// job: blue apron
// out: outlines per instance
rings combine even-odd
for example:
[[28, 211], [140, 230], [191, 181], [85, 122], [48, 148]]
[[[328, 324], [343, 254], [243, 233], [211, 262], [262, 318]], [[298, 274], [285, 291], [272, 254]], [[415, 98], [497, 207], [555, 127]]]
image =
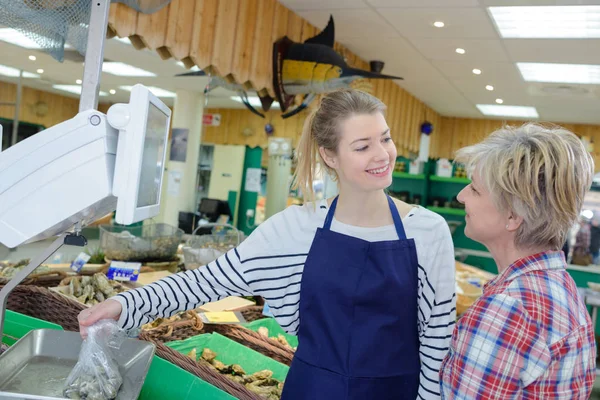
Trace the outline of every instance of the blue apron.
[[330, 230], [337, 203], [337, 198], [332, 202], [323, 227], [318, 229], [306, 261], [302, 278], [300, 298], [300, 324], [298, 333], [299, 345], [284, 385], [282, 400], [406, 399], [416, 400], [418, 392], [420, 368], [417, 305], [418, 266], [414, 240], [407, 239], [401, 219], [393, 200], [387, 196], [399, 240], [372, 242], [338, 233]]

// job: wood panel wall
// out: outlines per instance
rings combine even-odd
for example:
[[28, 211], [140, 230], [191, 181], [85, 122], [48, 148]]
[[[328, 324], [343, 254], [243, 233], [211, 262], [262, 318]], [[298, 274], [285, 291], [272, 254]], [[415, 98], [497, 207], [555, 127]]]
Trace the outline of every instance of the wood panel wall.
[[[436, 132], [436, 137], [437, 145], [435, 150], [432, 145], [432, 157], [452, 158], [454, 152], [462, 147], [477, 143], [482, 140], [491, 133], [505, 125], [518, 126], [528, 121], [510, 121], [479, 119], [473, 119], [449, 117], [441, 117], [441, 129]], [[600, 171], [600, 125], [594, 125], [575, 124], [556, 122], [554, 123], [574, 133], [580, 137], [588, 137], [595, 145], [592, 153], [595, 163], [596, 171]]]
[[[78, 99], [58, 95], [26, 87], [23, 87], [22, 92], [20, 112], [20, 121], [42, 125], [46, 127], [52, 126], [67, 119], [71, 118], [77, 114], [79, 103]], [[0, 82], [0, 102], [16, 102], [17, 85], [5, 82]], [[14, 106], [4, 105], [0, 107], [0, 117], [12, 120], [14, 119], [15, 111]], [[47, 111], [44, 115], [36, 111], [36, 104], [44, 102], [47, 106]]]
[[[79, 99], [60, 95], [31, 88], [23, 86], [19, 120], [23, 122], [42, 125], [47, 128], [69, 119], [73, 117], [77, 114], [79, 106]], [[16, 102], [16, 97], [17, 85], [12, 83], [0, 81], [0, 102]], [[14, 106], [4, 105], [0, 105], [0, 118], [14, 119], [15, 110]], [[43, 115], [35, 105], [39, 103], [45, 103], [47, 106], [47, 112]], [[99, 104], [99, 110], [106, 113], [110, 104]]]
[[[264, 131], [264, 126], [268, 121], [275, 127], [274, 136], [292, 138], [294, 147], [298, 142], [307, 113], [303, 113], [296, 118], [282, 120], [277, 112], [272, 112], [267, 115], [267, 119], [260, 119], [244, 109], [205, 109], [206, 113], [218, 113], [222, 115], [221, 126], [217, 127], [204, 127], [202, 142], [206, 143], [256, 146], [267, 148], [268, 138]], [[431, 137], [430, 158], [453, 158], [454, 153], [462, 147], [477, 143], [494, 131], [506, 124], [518, 126], [527, 121], [509, 121], [482, 119], [472, 119], [448, 117], [437, 117], [433, 115], [426, 114], [428, 119], [434, 124], [434, 131]], [[390, 109], [388, 113], [388, 123], [392, 129], [394, 139], [400, 155], [410, 156], [417, 153], [420, 136], [420, 119], [414, 116], [424, 111], [409, 100], [404, 102], [404, 106], [393, 106], [402, 102], [402, 95], [398, 98], [393, 98], [387, 102]], [[573, 132], [581, 137], [585, 136], [591, 139], [596, 145], [592, 153], [596, 166], [596, 170], [600, 170], [600, 125], [569, 124], [557, 122], [557, 124]], [[394, 112], [392, 121], [400, 121], [396, 125], [390, 124], [389, 112]], [[244, 129], [253, 134], [248, 136], [243, 133]]]
[[[121, 4], [112, 4], [109, 17], [109, 36], [129, 37], [136, 48], [148, 48], [156, 51], [163, 59], [174, 58], [182, 61], [189, 67], [195, 65], [209, 73], [216, 74], [255, 90], [260, 93], [273, 95], [271, 67], [273, 42], [285, 35], [296, 41], [303, 41], [317, 34], [323, 27], [317, 28], [275, 0], [174, 0], [166, 7], [151, 16], [139, 13]], [[426, 119], [436, 125], [439, 121], [439, 115], [416, 98], [393, 82], [373, 80], [369, 83], [374, 93], [389, 106], [388, 121], [394, 133], [399, 152], [404, 155], [417, 151], [421, 124]], [[369, 65], [339, 43], [335, 43], [334, 49], [344, 56], [349, 65], [368, 70]], [[272, 123], [277, 126], [295, 126], [302, 124], [297, 121], [281, 121], [278, 115], [271, 113]], [[247, 124], [259, 126], [263, 121], [250, 115], [242, 120], [256, 118]], [[243, 139], [252, 142], [259, 139], [251, 137]], [[292, 120], [303, 119], [300, 115]]]

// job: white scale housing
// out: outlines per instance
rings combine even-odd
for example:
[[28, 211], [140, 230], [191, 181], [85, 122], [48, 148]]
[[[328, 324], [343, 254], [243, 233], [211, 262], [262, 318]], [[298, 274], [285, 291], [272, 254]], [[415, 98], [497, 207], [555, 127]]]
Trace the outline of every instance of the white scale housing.
[[116, 221], [123, 224], [129, 224], [158, 215], [171, 110], [141, 85], [135, 85], [131, 93], [130, 104], [114, 104], [108, 112], [109, 117], [96, 110], [83, 111], [71, 119], [43, 131], [11, 147], [0, 154], [0, 242], [9, 248], [57, 235], [69, 230], [79, 221], [84, 226], [117, 209]]

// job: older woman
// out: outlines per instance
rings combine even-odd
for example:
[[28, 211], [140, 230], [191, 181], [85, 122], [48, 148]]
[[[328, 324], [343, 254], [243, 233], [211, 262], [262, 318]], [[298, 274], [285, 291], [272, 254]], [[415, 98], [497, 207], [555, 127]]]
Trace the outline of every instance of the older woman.
[[580, 140], [572, 133], [560, 128], [548, 128], [533, 123], [517, 128], [507, 127], [495, 132], [482, 142], [458, 151], [457, 161], [466, 163], [472, 174], [472, 182], [458, 195], [467, 212], [465, 235], [487, 246], [497, 265], [500, 274], [485, 286], [482, 297], [459, 319], [452, 338], [450, 349], [440, 371], [442, 396], [448, 399], [588, 399], [594, 382], [596, 349], [592, 323], [574, 282], [565, 268], [566, 264], [561, 248], [568, 230], [576, 221], [581, 210], [584, 196], [592, 183], [593, 161]]

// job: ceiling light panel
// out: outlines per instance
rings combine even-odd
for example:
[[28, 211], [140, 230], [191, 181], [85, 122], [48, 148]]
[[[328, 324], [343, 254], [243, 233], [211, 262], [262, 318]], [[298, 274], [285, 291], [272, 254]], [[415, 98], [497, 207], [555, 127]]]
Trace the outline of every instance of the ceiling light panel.
[[600, 38], [600, 6], [517, 6], [513, 7], [488, 7], [489, 12], [502, 38]]
[[531, 118], [538, 118], [539, 116], [535, 107], [521, 106], [495, 105], [478, 104], [477, 107], [482, 114], [488, 116], [503, 116], [508, 117]]
[[[0, 65], [0, 75], [11, 77], [18, 77], [19, 75], [19, 69], [2, 65]], [[26, 78], [39, 78], [39, 75], [24, 71], [23, 73], [23, 77]]]
[[[145, 87], [156, 96], [159, 97], [167, 98], [172, 98], [176, 97], [176, 93], [175, 92], [167, 91], [167, 90], [156, 87], [151, 86], [147, 86]], [[128, 91], [131, 91], [133, 87], [134, 86], [120, 86], [120, 90], [121, 89]]]
[[153, 77], [157, 74], [123, 63], [119, 62], [104, 62], [102, 67], [102, 71], [111, 74], [119, 76], [142, 77]]
[[517, 63], [517, 66], [522, 76], [525, 81], [534, 82], [572, 83], [575, 84], [600, 84], [600, 65], [568, 64], [542, 63]]
[[[53, 85], [52, 87], [55, 89], [71, 93], [77, 94], [81, 94], [81, 89], [83, 88], [79, 85]], [[102, 96], [106, 96], [109, 94], [100, 90], [99, 95]]]

